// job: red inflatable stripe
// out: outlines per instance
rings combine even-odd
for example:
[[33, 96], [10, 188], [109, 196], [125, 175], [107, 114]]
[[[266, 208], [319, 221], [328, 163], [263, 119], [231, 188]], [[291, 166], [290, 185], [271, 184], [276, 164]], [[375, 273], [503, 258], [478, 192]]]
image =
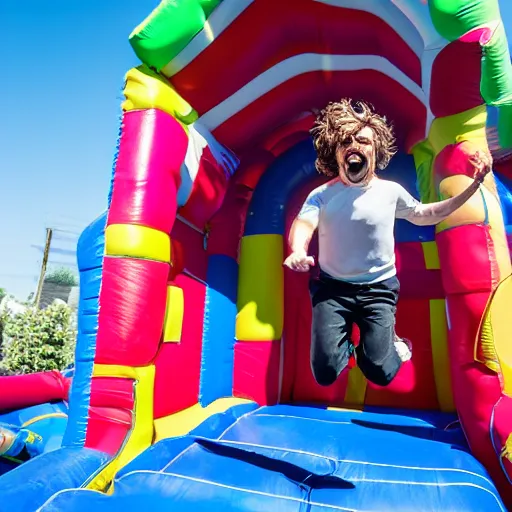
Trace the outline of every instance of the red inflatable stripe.
[[95, 360], [95, 364], [110, 364], [132, 366], [144, 366], [151, 363], [157, 352], [162, 332], [166, 306], [169, 265], [165, 263], [147, 260], [111, 257], [106, 256], [104, 260], [103, 281], [100, 297], [99, 325]]
[[234, 373], [233, 396], [238, 397], [252, 399], [260, 405], [272, 405], [277, 404], [279, 397], [280, 340], [276, 340], [265, 342], [248, 342], [240, 341], [235, 344], [235, 352]]
[[67, 400], [69, 387], [70, 383], [70, 379], [63, 377], [61, 373], [57, 371], [50, 371], [24, 375], [2, 377], [0, 380], [0, 411], [19, 409], [54, 401]]

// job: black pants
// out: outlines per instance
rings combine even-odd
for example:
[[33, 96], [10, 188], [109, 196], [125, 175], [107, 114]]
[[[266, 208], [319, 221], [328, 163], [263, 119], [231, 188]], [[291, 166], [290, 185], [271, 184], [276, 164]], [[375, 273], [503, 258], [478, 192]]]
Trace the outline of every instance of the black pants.
[[350, 337], [354, 322], [358, 325], [360, 332], [360, 342], [356, 350], [356, 357], [359, 368], [368, 380], [380, 386], [385, 386], [391, 382], [396, 375], [402, 363], [394, 345], [395, 335], [395, 315], [400, 286], [396, 277], [372, 285], [362, 285], [339, 281], [321, 272], [319, 279], [312, 282], [311, 289], [313, 312], [311, 355], [312, 370], [316, 380], [320, 385], [327, 386], [333, 384], [343, 369], [347, 366], [353, 347]]

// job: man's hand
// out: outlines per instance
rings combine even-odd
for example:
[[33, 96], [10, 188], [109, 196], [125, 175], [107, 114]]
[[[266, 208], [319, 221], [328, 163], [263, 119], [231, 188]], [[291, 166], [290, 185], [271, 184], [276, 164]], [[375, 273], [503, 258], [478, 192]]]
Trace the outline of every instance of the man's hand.
[[310, 269], [310, 267], [315, 265], [314, 258], [310, 256], [308, 256], [306, 252], [294, 252], [286, 258], [283, 264], [292, 270], [300, 272], [308, 272]]
[[492, 158], [489, 153], [480, 151], [476, 151], [475, 154], [469, 157], [469, 162], [473, 165], [474, 169], [474, 180], [479, 183], [483, 182], [486, 176], [492, 169]]

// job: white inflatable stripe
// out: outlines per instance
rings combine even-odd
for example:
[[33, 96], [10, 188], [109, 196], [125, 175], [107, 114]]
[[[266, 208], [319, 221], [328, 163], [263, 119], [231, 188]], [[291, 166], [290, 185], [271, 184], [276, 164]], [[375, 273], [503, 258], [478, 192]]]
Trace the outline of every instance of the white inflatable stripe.
[[384, 21], [395, 30], [421, 59], [422, 81], [422, 86], [427, 102], [427, 115], [426, 132], [427, 134], [434, 119], [429, 104], [432, 69], [432, 65], [436, 56], [449, 42], [438, 33], [433, 25], [427, 3], [419, 0], [368, 0], [363, 4], [358, 0], [313, 0], [318, 2], [341, 7], [362, 10], [374, 14]]
[[[432, 24], [427, 5], [418, 0], [367, 0], [363, 3], [359, 0], [315, 0], [313, 1], [335, 6], [360, 10], [376, 15], [393, 28], [406, 42], [419, 57], [423, 50], [445, 46], [447, 42], [437, 32]], [[180, 53], [161, 70], [167, 77], [171, 77], [182, 70], [191, 62], [219, 36], [254, 0], [224, 0], [211, 14], [204, 27]]]
[[258, 76], [235, 93], [203, 115], [199, 120], [208, 130], [212, 131], [220, 125], [265, 94], [285, 82], [299, 75], [314, 71], [344, 71], [375, 70], [393, 79], [400, 84], [428, 107], [428, 99], [421, 88], [417, 84], [385, 58], [374, 55], [336, 55], [314, 54], [310, 53], [298, 55], [282, 61]]
[[425, 49], [434, 48], [445, 45], [446, 41], [437, 33], [432, 23], [429, 11], [428, 6], [419, 0], [367, 0], [363, 2], [359, 0], [314, 0], [314, 1], [334, 6], [364, 11], [375, 15], [384, 21], [397, 32], [419, 57]]
[[178, 206], [183, 206], [188, 200], [192, 191], [193, 185], [198, 173], [200, 160], [202, 156], [204, 148], [207, 146], [207, 142], [205, 138], [199, 134], [192, 123], [189, 128], [188, 146], [184, 162], [181, 167], [181, 183], [177, 195], [177, 200]]
[[182, 206], [186, 204], [192, 192], [193, 186], [198, 174], [201, 159], [205, 148], [208, 147], [212, 155], [218, 163], [226, 175], [231, 176], [235, 171], [239, 163], [236, 157], [219, 143], [215, 139], [209, 131], [203, 126], [197, 122], [189, 125], [189, 138], [185, 160], [180, 169], [181, 183], [177, 195], [178, 206]]
[[439, 34], [433, 25], [427, 1], [419, 0], [391, 0], [408, 18], [418, 30], [423, 39], [425, 48], [426, 50], [436, 48], [444, 47], [449, 42]]

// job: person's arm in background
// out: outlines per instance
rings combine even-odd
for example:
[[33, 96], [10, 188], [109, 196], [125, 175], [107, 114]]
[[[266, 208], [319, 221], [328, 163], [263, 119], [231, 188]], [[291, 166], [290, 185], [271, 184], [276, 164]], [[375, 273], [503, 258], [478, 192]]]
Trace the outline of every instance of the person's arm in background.
[[315, 264], [313, 256], [308, 256], [308, 248], [314, 233], [318, 226], [319, 215], [320, 211], [320, 201], [318, 195], [314, 192], [308, 196], [300, 211], [294, 220], [290, 230], [288, 242], [292, 252], [284, 261], [284, 265], [293, 270], [301, 272], [306, 272]]
[[436, 225], [443, 221], [468, 201], [474, 194], [478, 190], [486, 175], [490, 172], [492, 165], [490, 158], [477, 152], [471, 159], [471, 161], [475, 167], [474, 180], [465, 190], [458, 195], [445, 200], [429, 204], [423, 204], [408, 196], [408, 192], [405, 192], [406, 196], [402, 194], [399, 198], [397, 205], [397, 218], [401, 218], [420, 226]]

